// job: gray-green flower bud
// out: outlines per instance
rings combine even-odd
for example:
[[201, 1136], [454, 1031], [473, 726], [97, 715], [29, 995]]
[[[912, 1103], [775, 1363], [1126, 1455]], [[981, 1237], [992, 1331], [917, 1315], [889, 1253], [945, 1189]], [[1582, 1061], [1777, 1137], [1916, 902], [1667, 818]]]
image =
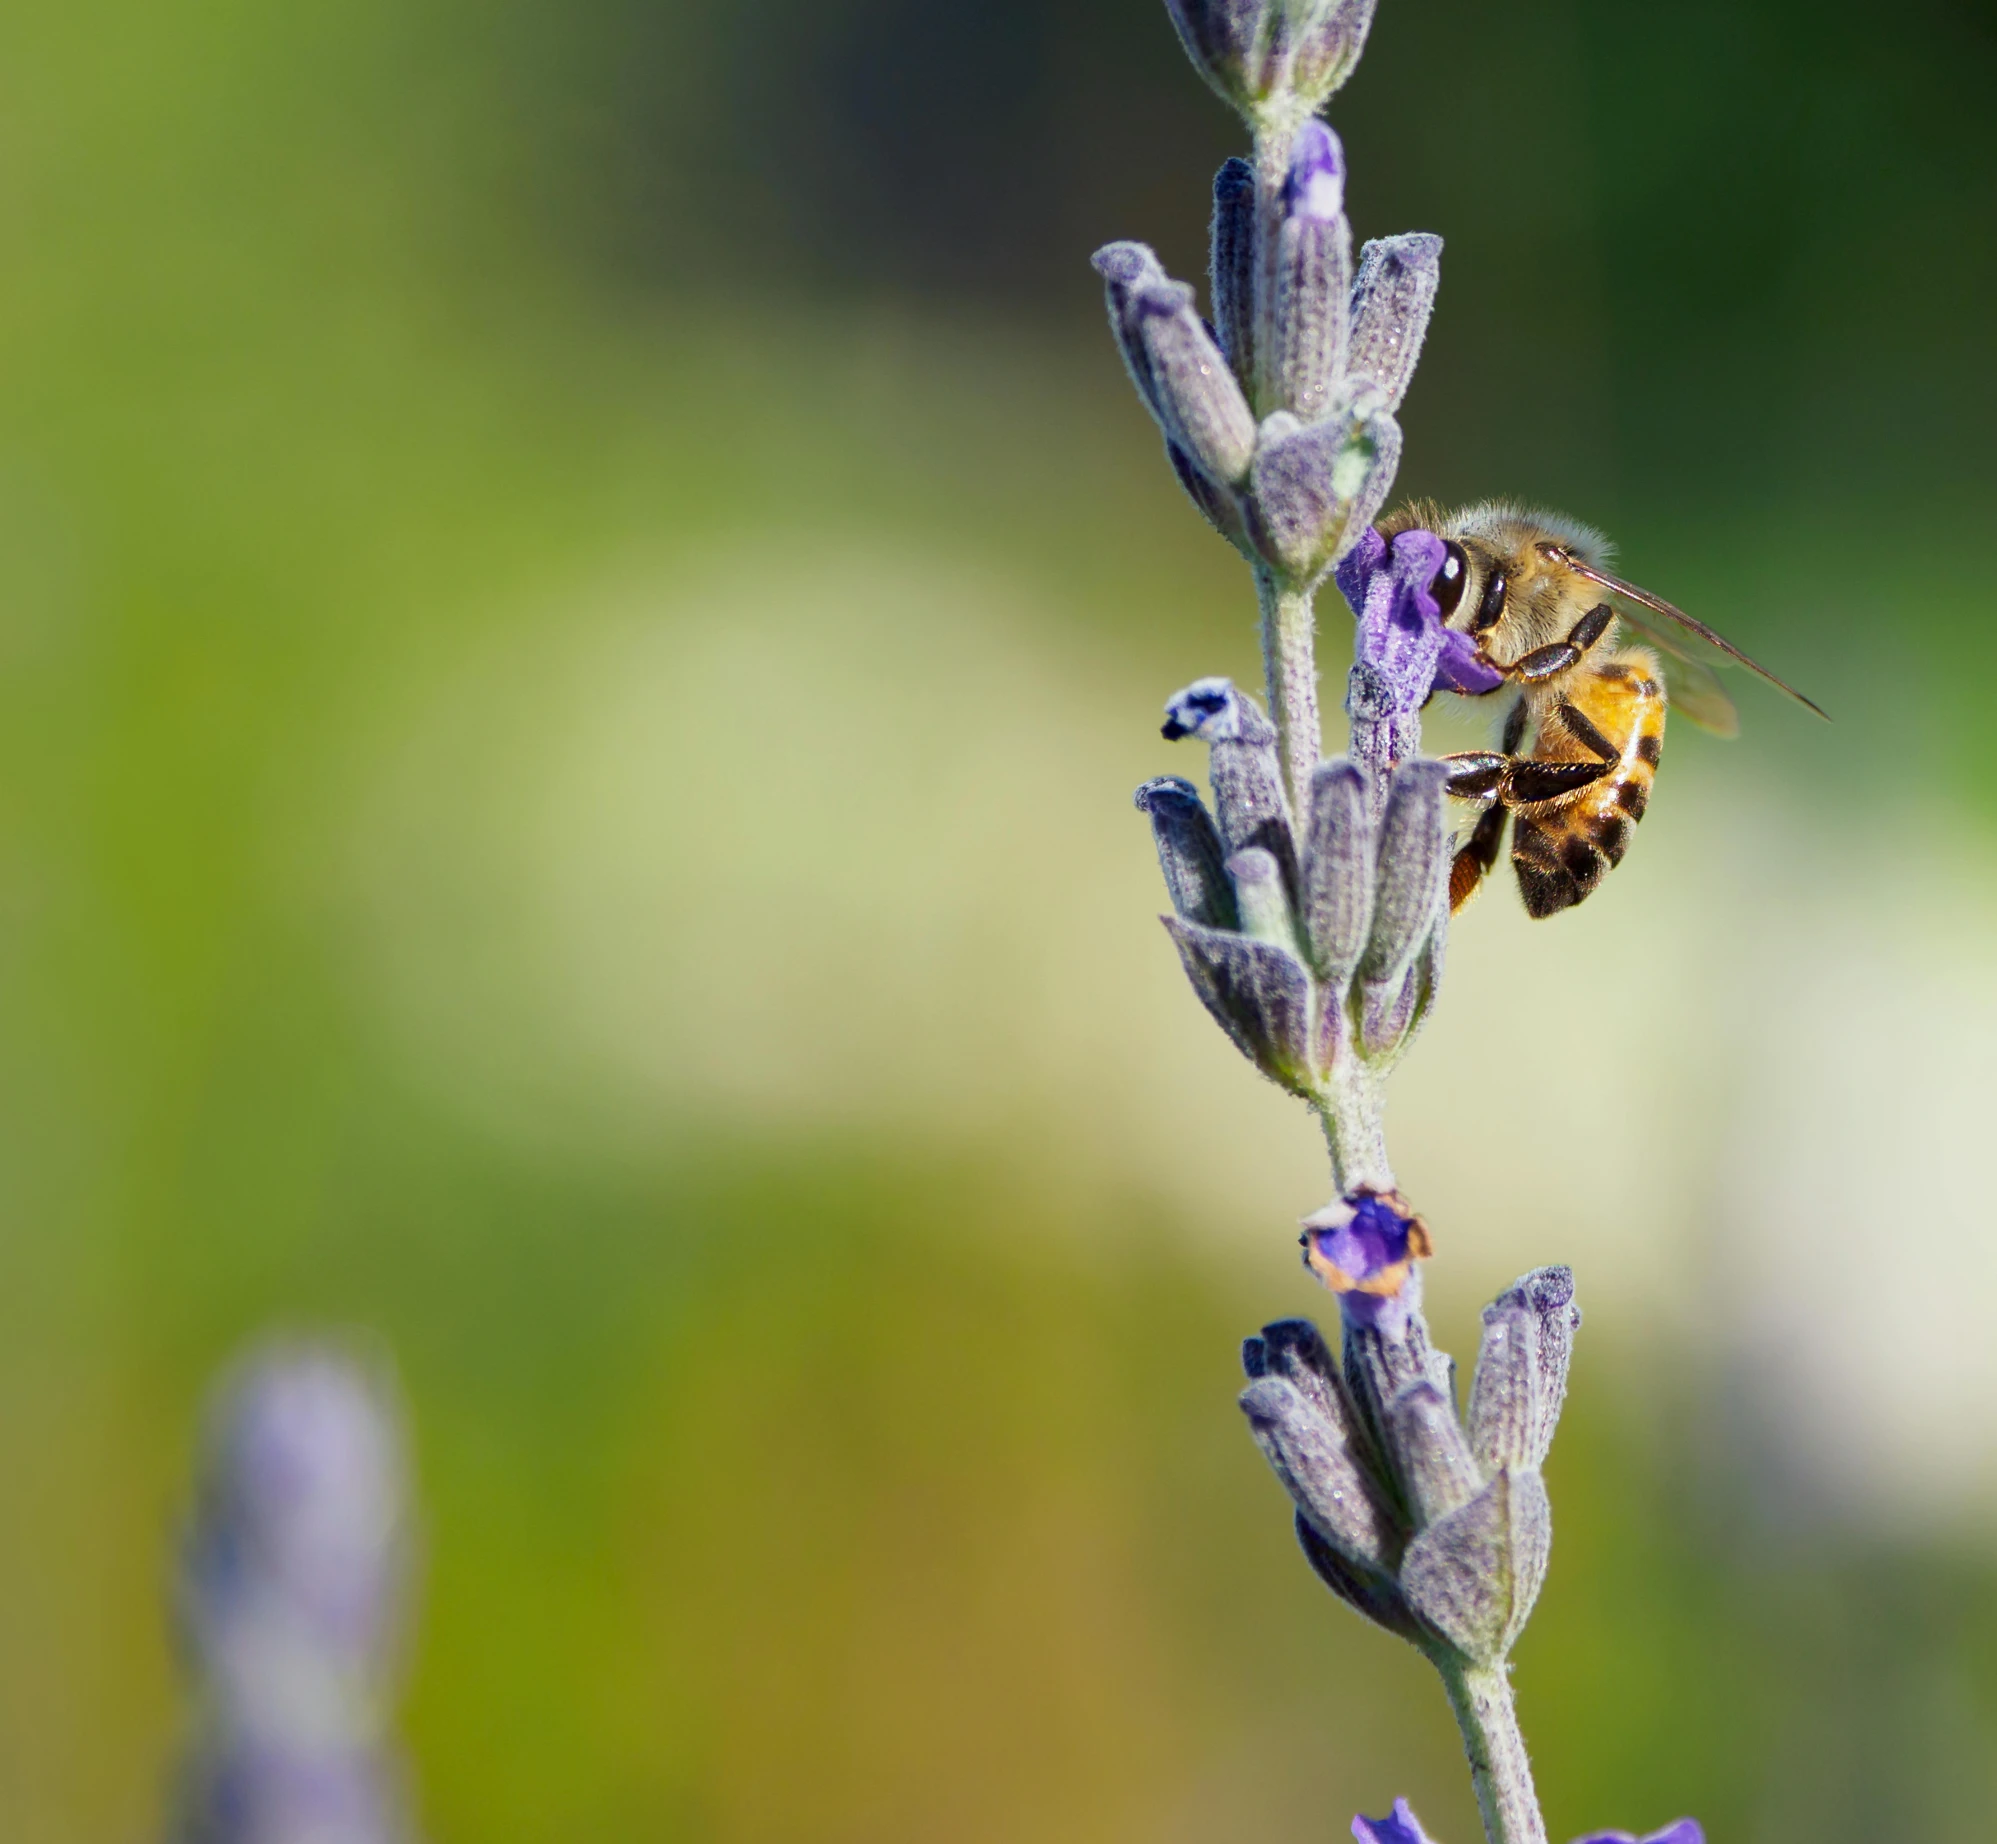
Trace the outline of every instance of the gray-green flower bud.
[[1367, 242], [1362, 251], [1358, 275], [1352, 286], [1347, 369], [1352, 376], [1368, 378], [1378, 386], [1387, 409], [1397, 410], [1405, 397], [1418, 360], [1437, 293], [1443, 239], [1418, 231]]
[[1287, 109], [1309, 114], [1344, 82], [1359, 60], [1374, 8], [1374, 0], [1167, 0], [1167, 7], [1189, 57], [1214, 89], [1251, 119]]
[[1194, 309], [1193, 289], [1167, 277], [1147, 246], [1123, 241], [1099, 249], [1092, 262], [1104, 279], [1110, 319], [1134, 381], [1165, 434], [1216, 485], [1237, 486], [1245, 477], [1256, 445], [1254, 417], [1226, 359]]
[[1401, 431], [1371, 380], [1352, 378], [1341, 383], [1336, 400], [1321, 419], [1308, 425], [1281, 411], [1264, 420], [1253, 462], [1247, 511], [1251, 541], [1266, 560], [1291, 580], [1307, 583], [1320, 579], [1370, 526], [1391, 489], [1401, 452]]

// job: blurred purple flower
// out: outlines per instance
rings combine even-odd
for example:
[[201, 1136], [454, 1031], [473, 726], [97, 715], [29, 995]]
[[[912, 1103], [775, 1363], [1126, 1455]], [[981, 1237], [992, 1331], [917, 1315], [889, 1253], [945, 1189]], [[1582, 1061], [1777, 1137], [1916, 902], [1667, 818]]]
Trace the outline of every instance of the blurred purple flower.
[[1574, 1844], [1706, 1844], [1702, 1826], [1695, 1819], [1683, 1818], [1641, 1839], [1626, 1831], [1599, 1832], [1577, 1840]]
[[411, 1834], [389, 1729], [409, 1565], [408, 1463], [394, 1387], [377, 1368], [330, 1346], [280, 1345], [259, 1354], [227, 1379], [211, 1406], [194, 1511], [183, 1558], [180, 1609], [202, 1700], [169, 1832], [174, 1844], [396, 1844]]
[[1353, 1837], [1361, 1844], [1432, 1844], [1405, 1799], [1396, 1799], [1390, 1815], [1377, 1819], [1355, 1816], [1352, 1826]]

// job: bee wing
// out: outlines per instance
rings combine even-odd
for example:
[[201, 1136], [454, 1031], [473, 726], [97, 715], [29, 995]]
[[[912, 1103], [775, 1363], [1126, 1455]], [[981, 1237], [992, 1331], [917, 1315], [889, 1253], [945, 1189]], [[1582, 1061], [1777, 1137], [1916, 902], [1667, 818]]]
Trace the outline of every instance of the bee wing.
[[[1730, 663], [1744, 666], [1826, 721], [1828, 716], [1821, 707], [1740, 650], [1714, 630], [1659, 597], [1589, 565], [1565, 549], [1560, 558], [1570, 568], [1648, 613], [1635, 615], [1624, 609], [1623, 618], [1675, 657], [1700, 667]], [[1651, 616], [1663, 616], [1673, 627], [1653, 620]], [[1700, 721], [1689, 707], [1681, 706], [1696, 721]]]
[[1695, 656], [1681, 632], [1625, 611], [1619, 611], [1623, 624], [1662, 651], [1670, 707], [1710, 733], [1729, 739], [1739, 735], [1739, 714], [1711, 665]]

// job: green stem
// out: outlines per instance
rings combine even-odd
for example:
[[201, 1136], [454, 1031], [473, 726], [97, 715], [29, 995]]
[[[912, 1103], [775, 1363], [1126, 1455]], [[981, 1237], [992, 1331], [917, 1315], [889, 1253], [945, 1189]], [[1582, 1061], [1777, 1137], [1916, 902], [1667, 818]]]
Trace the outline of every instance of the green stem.
[[1318, 1105], [1330, 1155], [1337, 1195], [1347, 1198], [1360, 1191], [1386, 1192], [1395, 1188], [1386, 1153], [1383, 1117], [1383, 1086], [1381, 1074], [1360, 1060], [1348, 1044], [1341, 1047]]
[[1321, 743], [1315, 658], [1315, 619], [1312, 594], [1285, 586], [1265, 567], [1255, 571], [1261, 618], [1261, 638], [1271, 715], [1278, 733], [1280, 755], [1294, 819], [1300, 834], [1307, 826], [1311, 777], [1319, 760]]
[[1535, 1793], [1527, 1753], [1517, 1721], [1506, 1665], [1478, 1666], [1451, 1654], [1434, 1657], [1462, 1735], [1488, 1844], [1546, 1844], [1547, 1835]]

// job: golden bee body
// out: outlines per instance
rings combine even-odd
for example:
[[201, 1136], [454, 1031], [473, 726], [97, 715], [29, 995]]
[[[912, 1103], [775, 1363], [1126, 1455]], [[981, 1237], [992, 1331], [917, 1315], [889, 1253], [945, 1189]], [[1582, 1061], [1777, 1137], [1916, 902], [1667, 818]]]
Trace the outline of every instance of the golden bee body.
[[1562, 718], [1563, 709], [1577, 709], [1600, 734], [1621, 743], [1611, 771], [1573, 794], [1541, 803], [1521, 803], [1513, 809], [1512, 860], [1526, 909], [1537, 918], [1580, 902], [1625, 855], [1632, 827], [1644, 816], [1661, 753], [1667, 702], [1655, 654], [1646, 649], [1630, 648], [1575, 668], [1557, 700], [1537, 689], [1525, 702], [1539, 709], [1527, 716], [1535, 754], [1541, 760], [1578, 763], [1598, 759]]
[[[1431, 587], [1447, 625], [1473, 637], [1479, 658], [1516, 694], [1503, 725], [1500, 751], [1453, 756], [1450, 792], [1485, 809], [1457, 851], [1450, 880], [1451, 909], [1460, 908], [1492, 869], [1511, 821], [1513, 869], [1528, 913], [1541, 918], [1580, 903], [1622, 859], [1650, 796], [1661, 755], [1667, 700], [1704, 727], [1729, 736], [1738, 728], [1732, 705], [1709, 669], [1707, 658], [1747, 665], [1814, 711], [1818, 708], [1681, 610], [1607, 573], [1609, 546], [1598, 532], [1558, 516], [1494, 501], [1447, 514], [1431, 504], [1411, 504], [1380, 522], [1384, 536], [1421, 528], [1445, 540], [1446, 558]], [[1670, 655], [1669, 671], [1651, 646], [1617, 644], [1629, 626]], [[1635, 607], [1619, 609], [1604, 598], [1604, 591]]]

